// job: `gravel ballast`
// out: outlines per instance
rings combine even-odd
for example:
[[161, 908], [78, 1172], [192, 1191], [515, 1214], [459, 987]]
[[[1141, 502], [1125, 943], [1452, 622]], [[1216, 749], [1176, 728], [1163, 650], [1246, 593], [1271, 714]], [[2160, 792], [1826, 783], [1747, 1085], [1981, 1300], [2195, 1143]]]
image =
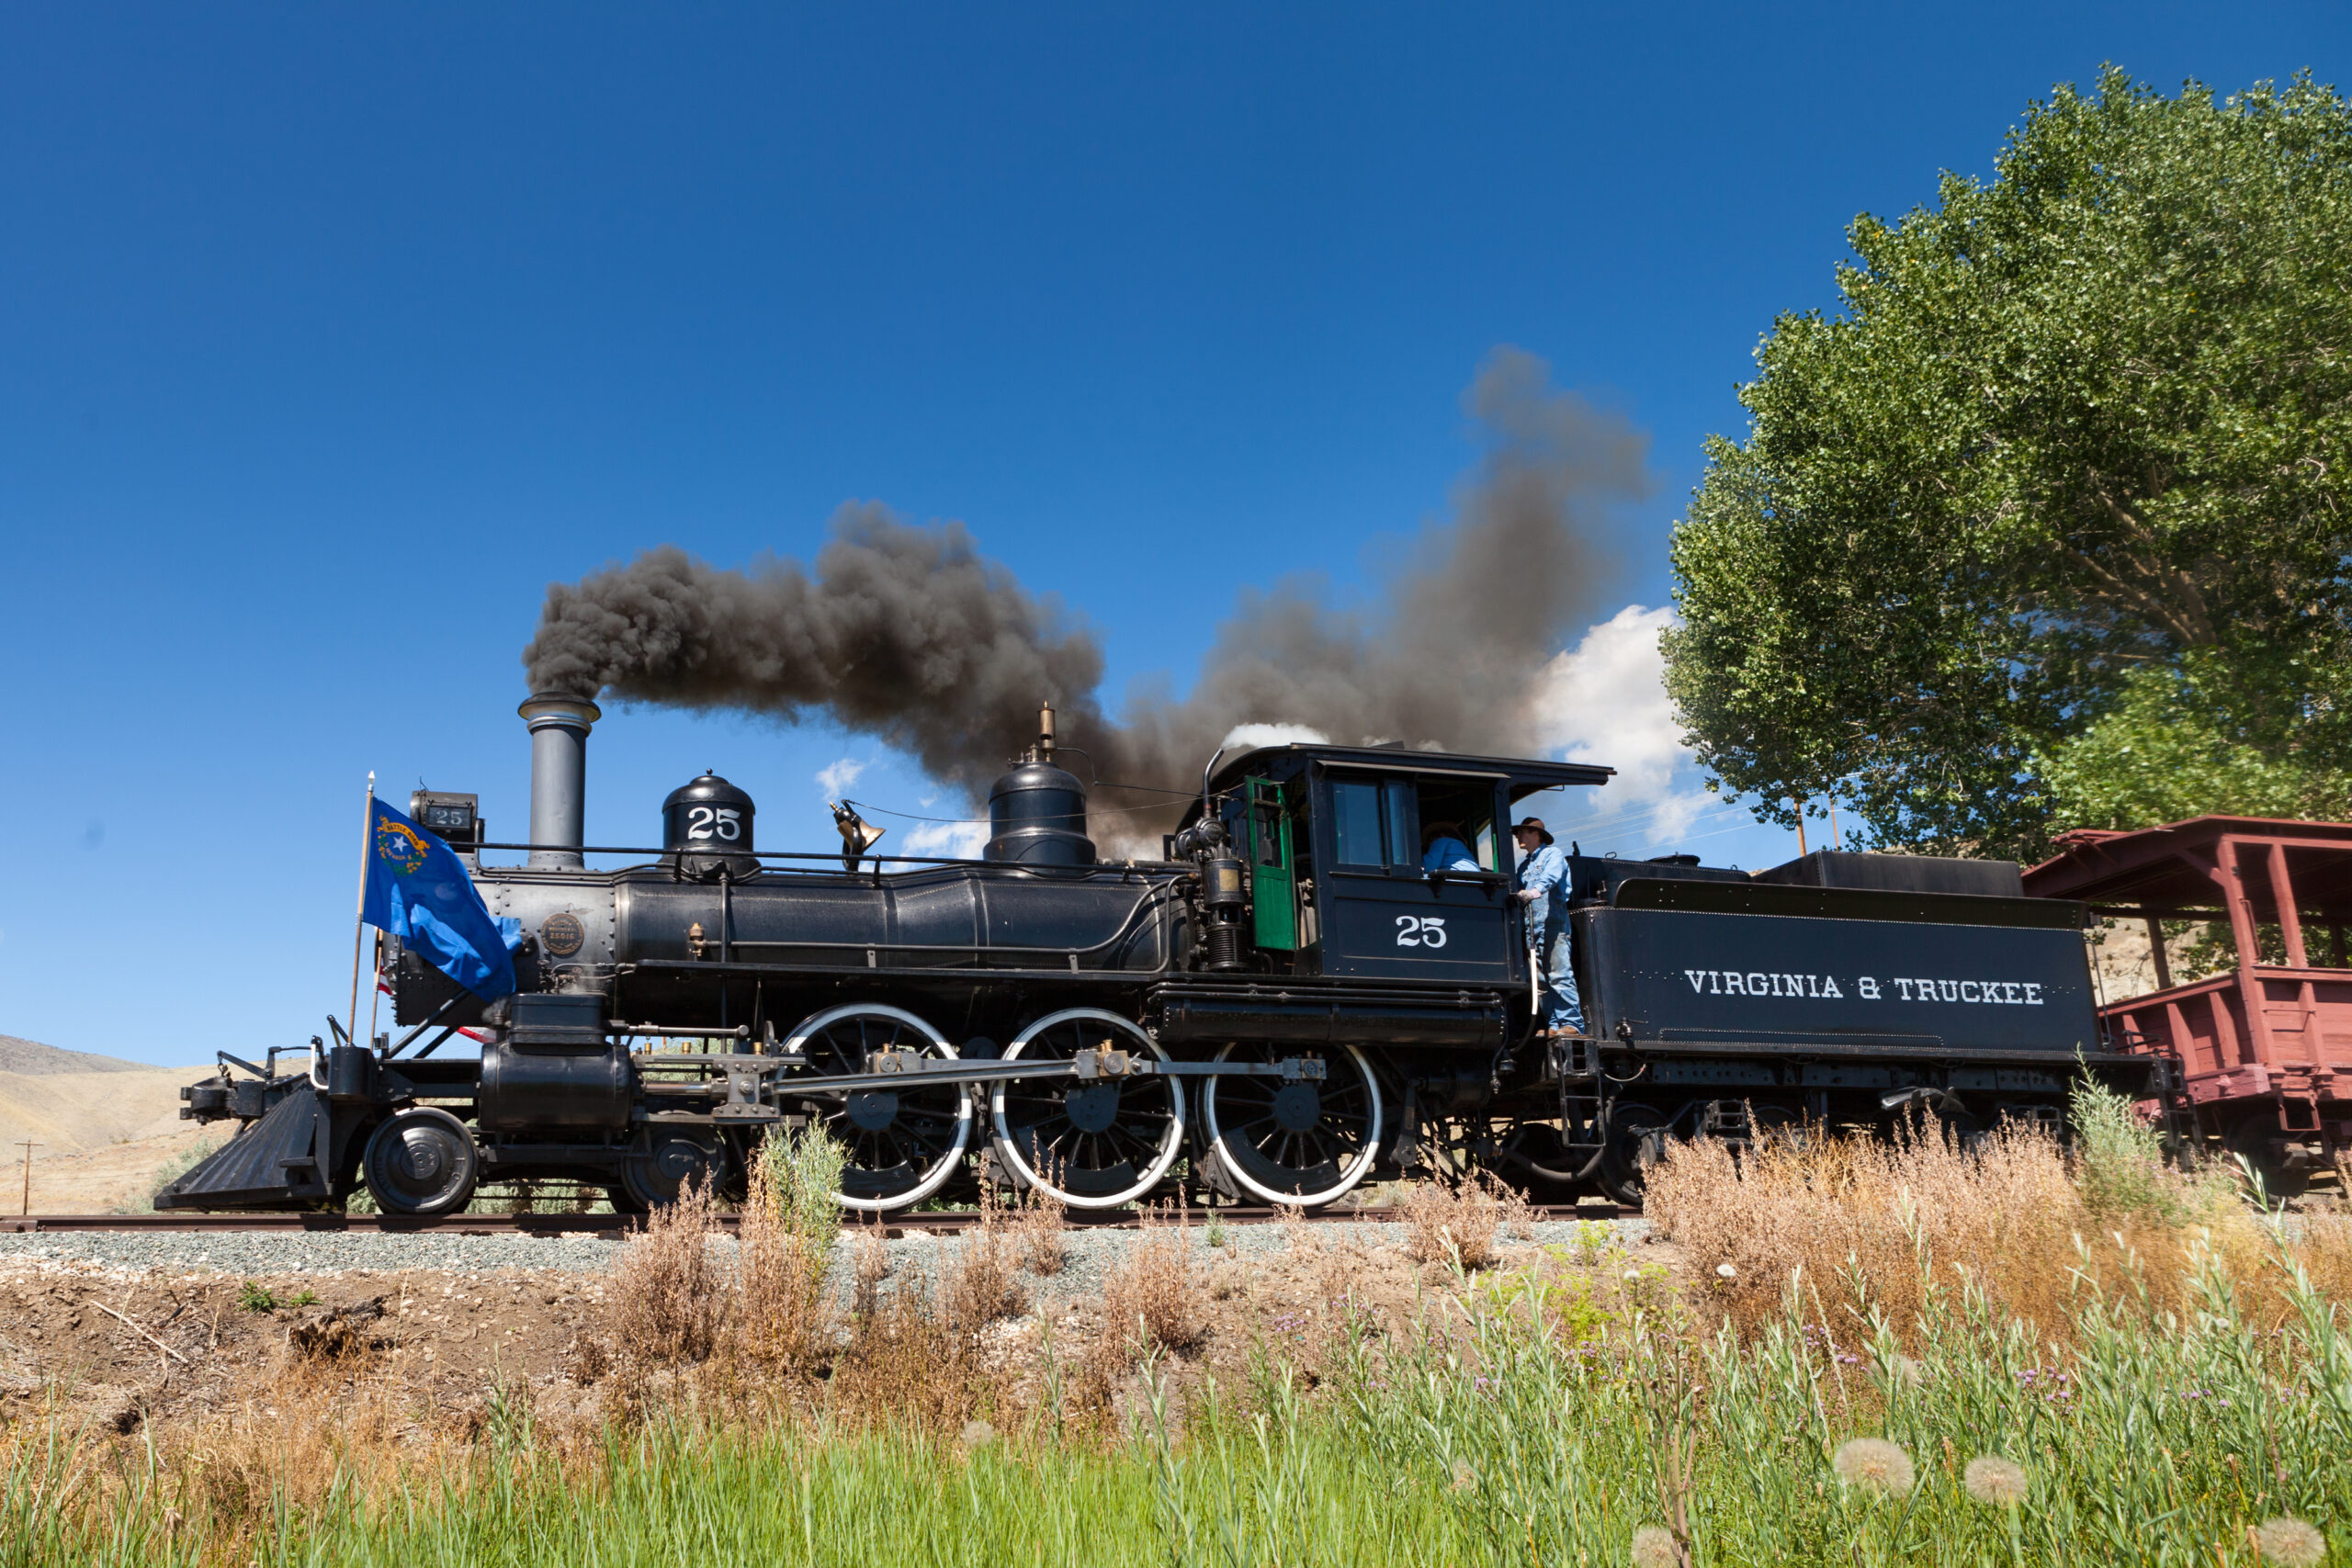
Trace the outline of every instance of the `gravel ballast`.
[[[315, 1232], [143, 1232], [0, 1234], [0, 1268], [96, 1267], [108, 1271], [195, 1273], [252, 1276], [415, 1269], [485, 1272], [514, 1269], [594, 1273], [608, 1270], [627, 1242], [589, 1236], [514, 1235], [492, 1236]], [[1085, 1295], [1097, 1292], [1111, 1261], [1145, 1234], [1132, 1229], [1073, 1226], [1065, 1232], [1066, 1264], [1060, 1274], [1040, 1283], [1056, 1294]], [[1246, 1258], [1278, 1253], [1288, 1245], [1281, 1224], [1227, 1224], [1221, 1254], [1207, 1248], [1205, 1226], [1196, 1221], [1189, 1229], [1190, 1244], [1204, 1258]], [[915, 1233], [886, 1243], [892, 1272], [931, 1274], [953, 1259], [964, 1238], [960, 1234]], [[1336, 1222], [1312, 1225], [1311, 1234], [1327, 1245], [1372, 1247], [1401, 1241], [1402, 1226], [1384, 1222]], [[1649, 1226], [1641, 1218], [1588, 1222], [1545, 1221], [1532, 1227], [1537, 1245], [1565, 1244], [1575, 1236], [1579, 1224], [1610, 1225], [1623, 1245], [1638, 1243]], [[843, 1240], [836, 1264], [842, 1275], [850, 1271], [849, 1241]]]

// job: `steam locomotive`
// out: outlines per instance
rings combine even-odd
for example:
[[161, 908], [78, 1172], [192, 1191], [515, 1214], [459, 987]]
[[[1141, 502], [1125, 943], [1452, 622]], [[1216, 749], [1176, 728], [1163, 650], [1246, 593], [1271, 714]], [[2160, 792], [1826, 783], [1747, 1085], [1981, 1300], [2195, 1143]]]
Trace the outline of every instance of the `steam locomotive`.
[[[2150, 1059], [2111, 1051], [2098, 1032], [2078, 904], [2023, 897], [2015, 864], [1823, 851], [1757, 875], [1675, 856], [1638, 861], [1573, 852], [1570, 923], [1587, 1032], [1543, 1036], [1526, 920], [1510, 888], [1511, 809], [1535, 791], [1602, 786], [1611, 769], [1558, 761], [1302, 742], [1215, 755], [1159, 859], [1106, 860], [1089, 835], [1087, 785], [1057, 762], [1053, 720], [989, 792], [989, 838], [979, 861], [874, 856], [874, 834], [844, 806], [840, 856], [760, 851], [752, 796], [707, 773], [663, 802], [662, 844], [619, 870], [588, 868], [582, 813], [593, 702], [542, 694], [521, 705], [534, 741], [529, 843], [492, 843], [474, 795], [420, 791], [411, 814], [460, 854], [492, 913], [520, 922], [516, 993], [487, 1003], [388, 938], [379, 954], [397, 1030], [363, 1043], [342, 1035], [254, 1064], [223, 1054], [219, 1073], [184, 1090], [184, 1117], [240, 1123], [232, 1140], [156, 1197], [158, 1209], [338, 1208], [363, 1186], [388, 1214], [458, 1213], [483, 1182], [580, 1182], [635, 1211], [673, 1201], [689, 1180], [740, 1190], [757, 1144], [779, 1126], [820, 1126], [843, 1153], [842, 1204], [880, 1212], [1001, 1188], [1044, 1190], [1076, 1210], [1111, 1209], [1184, 1188], [1231, 1201], [1325, 1206], [1381, 1175], [1492, 1173], [1554, 1202], [1591, 1190], [1630, 1202], [1668, 1136], [1757, 1139], [1929, 1113], [1964, 1135], [2003, 1116], [2057, 1123], [2077, 1073], [2144, 1094]], [[1423, 825], [1445, 822], [1473, 849], [1479, 870], [1423, 870]]]

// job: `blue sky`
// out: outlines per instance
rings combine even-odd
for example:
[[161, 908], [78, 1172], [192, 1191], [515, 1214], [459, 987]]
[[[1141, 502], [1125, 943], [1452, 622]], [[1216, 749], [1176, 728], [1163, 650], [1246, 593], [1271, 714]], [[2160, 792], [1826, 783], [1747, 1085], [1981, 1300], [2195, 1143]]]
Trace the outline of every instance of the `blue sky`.
[[[2336, 6], [892, 7], [16, 6], [0, 12], [0, 1032], [161, 1062], [301, 1043], [346, 989], [361, 781], [481, 791], [495, 832], [520, 834], [527, 762], [517, 660], [547, 585], [666, 541], [728, 566], [811, 552], [844, 499], [967, 523], [988, 552], [1100, 626], [1113, 694], [1158, 671], [1182, 687], [1238, 589], [1307, 570], [1363, 592], [1396, 540], [1437, 515], [1476, 451], [1458, 396], [1489, 349], [1515, 344], [1649, 433], [1656, 491], [1631, 521], [1613, 603], [1656, 609], [1668, 595], [1663, 547], [1710, 433], [1739, 431], [1733, 389], [1776, 312], [1827, 305], [1847, 221], [1930, 199], [1939, 168], [1981, 174], [2030, 98], [2111, 60], [2159, 85], [2346, 73], [2352, 14]], [[918, 811], [930, 787], [869, 742], [811, 728], [636, 709], [608, 716], [591, 746], [591, 840], [646, 842], [667, 789], [713, 765], [758, 796], [765, 844], [823, 840], [821, 768], [863, 762], [858, 796]], [[1598, 806], [1629, 853], [1679, 843], [1751, 866], [1793, 853], [1789, 836], [1669, 805], [1690, 784], [1623, 671], [1652, 627], [1630, 613], [1589, 650], [1580, 691], [1657, 783], [1648, 807]], [[1610, 761], [1614, 734], [1566, 738]]]

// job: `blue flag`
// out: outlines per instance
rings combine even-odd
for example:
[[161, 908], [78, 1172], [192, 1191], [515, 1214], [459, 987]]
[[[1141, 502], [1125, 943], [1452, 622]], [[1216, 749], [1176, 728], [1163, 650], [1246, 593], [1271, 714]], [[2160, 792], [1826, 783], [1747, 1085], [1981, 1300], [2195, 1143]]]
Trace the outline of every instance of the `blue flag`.
[[394, 935], [466, 988], [487, 1001], [515, 992], [516, 984], [510, 947], [519, 940], [519, 921], [492, 917], [458, 856], [443, 840], [379, 800], [375, 802], [370, 828], [370, 851], [362, 919]]

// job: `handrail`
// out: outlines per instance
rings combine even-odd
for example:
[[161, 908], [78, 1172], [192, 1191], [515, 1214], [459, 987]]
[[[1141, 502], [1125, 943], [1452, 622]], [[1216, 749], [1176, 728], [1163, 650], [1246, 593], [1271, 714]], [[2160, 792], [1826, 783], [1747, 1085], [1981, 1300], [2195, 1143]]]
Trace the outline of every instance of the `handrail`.
[[[673, 855], [842, 863], [841, 852], [788, 852], [746, 850], [718, 846], [683, 848], [631, 846], [552, 845], [509, 842], [483, 842], [452, 847], [469, 852], [484, 851], [518, 852], [560, 851], [582, 854], [647, 855], [660, 858]], [[1150, 871], [1173, 872], [1191, 869], [1182, 863], [1148, 860], [1099, 861], [1089, 866], [1040, 866], [1020, 862], [963, 859], [941, 856], [880, 856], [866, 853], [860, 858], [863, 862], [1018, 870], [1037, 873], [1100, 870], [1125, 873]], [[844, 870], [843, 875], [859, 874]]]

